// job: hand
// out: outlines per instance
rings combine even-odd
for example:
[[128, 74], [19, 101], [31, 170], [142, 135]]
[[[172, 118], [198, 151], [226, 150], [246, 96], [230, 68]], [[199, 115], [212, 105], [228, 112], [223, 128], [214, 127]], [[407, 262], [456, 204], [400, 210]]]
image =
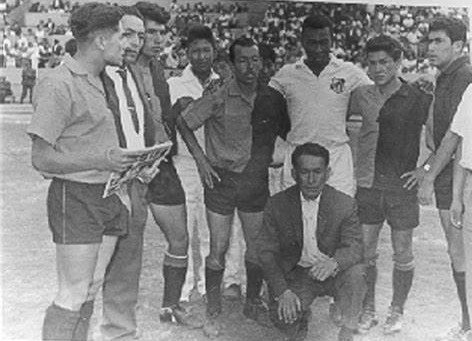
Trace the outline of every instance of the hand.
[[100, 163], [100, 169], [109, 171], [120, 172], [126, 171], [138, 158], [143, 152], [136, 151], [134, 152], [119, 148], [114, 148], [108, 150], [105, 157]]
[[298, 312], [301, 312], [301, 302], [297, 295], [287, 288], [284, 293], [279, 296], [278, 303], [279, 301], [278, 308], [278, 316], [279, 320], [283, 320], [287, 324], [291, 324], [297, 320], [298, 316]]
[[337, 262], [332, 258], [328, 258], [326, 259], [321, 259], [316, 263], [312, 267], [309, 272], [310, 276], [314, 279], [319, 281], [323, 281], [334, 274], [335, 274], [336, 270], [338, 266]]
[[202, 158], [201, 160], [196, 160], [198, 170], [202, 183], [208, 187], [208, 188], [213, 189], [215, 183], [215, 179], [217, 182], [221, 181], [217, 172], [215, 171], [206, 158]]
[[429, 74], [421, 74], [412, 84], [417, 87], [421, 90], [426, 93], [432, 93], [434, 92], [435, 84], [436, 80], [434, 76]]
[[404, 173], [401, 177], [402, 179], [406, 179], [406, 183], [402, 186], [408, 190], [412, 189], [416, 186], [422, 181], [426, 173], [426, 172], [423, 167], [419, 167], [414, 170], [409, 172]]
[[451, 203], [450, 210], [449, 208], [450, 212], [451, 216], [450, 215], [451, 222], [453, 226], [459, 229], [462, 229], [463, 225], [462, 225], [463, 205], [463, 203], [459, 200], [457, 200], [453, 199]]
[[184, 110], [185, 110], [188, 105], [193, 101], [193, 98], [188, 96], [184, 96], [184, 97], [179, 98], [173, 106], [173, 108], [176, 112], [180, 113]]
[[434, 189], [434, 180], [429, 179], [427, 175], [426, 175], [420, 183], [418, 194], [419, 203], [422, 205], [428, 205], [432, 204], [432, 200]]

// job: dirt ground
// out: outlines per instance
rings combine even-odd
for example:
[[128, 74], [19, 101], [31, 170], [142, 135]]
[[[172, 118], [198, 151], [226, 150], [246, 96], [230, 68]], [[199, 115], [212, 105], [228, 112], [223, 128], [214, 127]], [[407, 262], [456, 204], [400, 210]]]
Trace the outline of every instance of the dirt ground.
[[[1, 225], [2, 330], [1, 340], [39, 340], [44, 310], [51, 303], [56, 287], [54, 249], [47, 223], [45, 200], [48, 183], [39, 176], [30, 165], [30, 142], [24, 131], [31, 115], [25, 114], [25, 109], [0, 107], [1, 147], [0, 199], [2, 204]], [[444, 239], [436, 210], [432, 206], [421, 209], [421, 224], [415, 232], [414, 247], [416, 258], [416, 270], [414, 282], [405, 311], [405, 326], [402, 332], [393, 336], [383, 336], [378, 326], [369, 335], [357, 336], [355, 340], [372, 341], [376, 340], [409, 341], [433, 340], [455, 325], [459, 319], [459, 305], [457, 301]], [[145, 237], [144, 264], [142, 274], [138, 317], [142, 341], [169, 340], [207, 340], [200, 330], [189, 331], [177, 326], [160, 324], [158, 318], [162, 289], [161, 265], [165, 244], [163, 236], [154, 222], [148, 221]], [[216, 340], [261, 341], [279, 341], [283, 338], [277, 331], [261, 327], [244, 318], [241, 312], [241, 303], [226, 302], [224, 306], [224, 333]], [[389, 228], [385, 227], [381, 235], [377, 303], [380, 320], [384, 320], [391, 296], [391, 275], [392, 267]], [[312, 305], [313, 317], [310, 323], [307, 340], [331, 341], [336, 339], [337, 330], [328, 319], [328, 300], [322, 297]], [[93, 322], [97, 325], [100, 313], [100, 304], [98, 304]], [[204, 313], [203, 303], [195, 305], [195, 311]]]

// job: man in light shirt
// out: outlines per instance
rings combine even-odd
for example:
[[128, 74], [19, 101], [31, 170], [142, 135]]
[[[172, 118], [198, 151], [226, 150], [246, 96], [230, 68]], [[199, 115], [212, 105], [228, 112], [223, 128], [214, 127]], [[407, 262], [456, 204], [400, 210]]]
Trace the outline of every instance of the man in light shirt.
[[337, 340], [344, 341], [353, 340], [366, 288], [364, 276], [364, 267], [361, 263], [363, 250], [362, 243], [362, 234], [354, 198], [345, 194], [326, 184], [330, 171], [328, 150], [317, 144], [307, 143], [297, 147], [292, 155], [292, 173], [296, 184], [270, 198], [265, 208], [262, 229], [256, 239], [260, 262], [271, 293], [270, 314], [275, 325], [282, 330], [293, 340], [303, 340], [307, 332], [311, 304], [316, 297], [326, 295], [335, 296], [342, 314], [341, 327]]
[[[433, 157], [429, 162], [431, 168], [426, 173], [424, 181], [429, 183], [433, 183], [440, 173], [448, 164], [455, 152], [453, 172], [453, 178], [452, 199], [450, 207], [451, 222], [454, 227], [462, 230], [463, 243], [465, 258], [466, 290], [467, 301], [472, 303], [472, 185], [472, 85], [469, 85], [464, 92], [462, 99], [458, 106], [449, 129], [445, 134], [438, 149]], [[432, 191], [423, 190], [419, 194], [420, 203], [425, 204], [431, 204], [432, 200]], [[464, 332], [462, 340], [472, 340], [472, 335]], [[468, 313], [469, 317], [472, 312], [469, 305]]]
[[291, 175], [290, 156], [296, 146], [309, 142], [320, 144], [330, 151], [332, 173], [328, 181], [331, 186], [351, 196], [355, 194], [355, 184], [353, 166], [352, 153], [348, 144], [349, 138], [346, 132], [346, 115], [351, 92], [360, 85], [371, 84], [370, 80], [362, 70], [352, 64], [336, 58], [329, 53], [332, 43], [332, 24], [329, 18], [322, 15], [312, 15], [305, 19], [302, 28], [302, 44], [306, 54], [305, 58], [293, 64], [284, 66], [271, 80], [269, 85], [276, 89], [286, 98], [291, 122], [291, 129], [287, 137], [288, 145], [286, 149], [283, 173], [283, 187], [286, 188], [294, 183]]

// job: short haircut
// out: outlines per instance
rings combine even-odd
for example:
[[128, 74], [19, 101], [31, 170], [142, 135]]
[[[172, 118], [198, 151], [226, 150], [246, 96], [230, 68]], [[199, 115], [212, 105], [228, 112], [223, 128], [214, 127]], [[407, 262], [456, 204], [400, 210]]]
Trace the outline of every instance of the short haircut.
[[138, 1], [135, 5], [144, 18], [144, 19], [154, 21], [160, 24], [165, 25], [170, 19], [170, 15], [164, 8], [160, 6], [155, 3], [144, 1]]
[[119, 26], [119, 22], [121, 19], [123, 14], [121, 10], [118, 6], [109, 5], [95, 2], [87, 3], [79, 7], [71, 13], [70, 19], [70, 25], [74, 38], [79, 42], [85, 41], [91, 36], [89, 35], [100, 30], [112, 30], [117, 31]]
[[233, 41], [229, 48], [229, 57], [231, 62], [234, 63], [235, 57], [235, 47], [237, 46], [248, 47], [257, 46], [257, 45], [253, 39], [243, 36]]
[[465, 43], [467, 39], [467, 28], [465, 24], [462, 20], [455, 18], [443, 17], [439, 17], [434, 19], [431, 23], [429, 28], [429, 32], [436, 31], [444, 31], [449, 38], [450, 38], [452, 43], [457, 41], [461, 41]]
[[384, 51], [391, 57], [392, 57], [394, 61], [398, 61], [402, 56], [403, 48], [400, 42], [396, 39], [390, 36], [384, 35], [379, 35], [368, 40], [366, 44], [365, 49], [366, 54], [374, 52]]
[[330, 158], [329, 151], [321, 145], [314, 143], [305, 143], [305, 144], [297, 146], [292, 154], [291, 158], [292, 166], [296, 169], [298, 165], [298, 159], [303, 155], [309, 155], [323, 158], [323, 159], [327, 168], [329, 165]]
[[276, 58], [276, 54], [273, 48], [267, 44], [265, 43], [259, 43], [258, 46], [261, 58], [263, 59], [261, 60], [269, 60], [273, 63], [275, 63]]
[[333, 24], [331, 20], [327, 16], [320, 14], [313, 14], [305, 18], [302, 25], [302, 34], [308, 29], [320, 29], [329, 28], [331, 34], [333, 29]]
[[213, 34], [210, 28], [206, 26], [199, 24], [193, 24], [188, 27], [186, 34], [186, 42], [185, 42], [187, 49], [194, 41], [199, 40], [205, 40], [209, 42], [214, 48], [215, 46], [215, 42]]
[[122, 10], [123, 16], [126, 15], [135, 16], [139, 18], [140, 20], [144, 20], [144, 18], [140, 11], [137, 9], [136, 5], [131, 5], [133, 6], [120, 6], [121, 10]]

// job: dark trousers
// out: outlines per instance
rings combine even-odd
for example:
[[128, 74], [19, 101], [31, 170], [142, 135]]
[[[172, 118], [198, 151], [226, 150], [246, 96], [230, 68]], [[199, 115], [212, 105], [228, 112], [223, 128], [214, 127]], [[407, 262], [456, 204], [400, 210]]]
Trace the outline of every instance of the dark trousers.
[[144, 230], [147, 218], [147, 202], [145, 198], [147, 187], [136, 180], [129, 187], [129, 195], [131, 199], [131, 212], [129, 224], [128, 234], [119, 238], [112, 258], [108, 267], [103, 288], [103, 319], [101, 327], [101, 332], [105, 340], [132, 340], [137, 332], [136, 311], [136, 307], [138, 300], [139, 280], [142, 264], [143, 238]]
[[22, 92], [20, 102], [23, 103], [24, 99], [27, 95], [27, 94], [29, 90], [29, 97], [30, 103], [32, 103], [33, 89], [34, 86], [24, 85], [22, 87]]
[[279, 303], [272, 298], [270, 305], [270, 316], [276, 327], [291, 335], [291, 330], [298, 329], [297, 324], [301, 323], [311, 305], [316, 297], [328, 295], [335, 297], [337, 305], [342, 313], [342, 321], [343, 325], [351, 329], [357, 329], [358, 320], [366, 290], [365, 275], [365, 266], [361, 264], [357, 264], [341, 272], [333, 278], [332, 277], [322, 282], [312, 279], [308, 273], [309, 268], [296, 267], [285, 276], [286, 281], [290, 290], [294, 292], [300, 299], [302, 307], [298, 320], [292, 324], [286, 324], [278, 318], [277, 308]]

